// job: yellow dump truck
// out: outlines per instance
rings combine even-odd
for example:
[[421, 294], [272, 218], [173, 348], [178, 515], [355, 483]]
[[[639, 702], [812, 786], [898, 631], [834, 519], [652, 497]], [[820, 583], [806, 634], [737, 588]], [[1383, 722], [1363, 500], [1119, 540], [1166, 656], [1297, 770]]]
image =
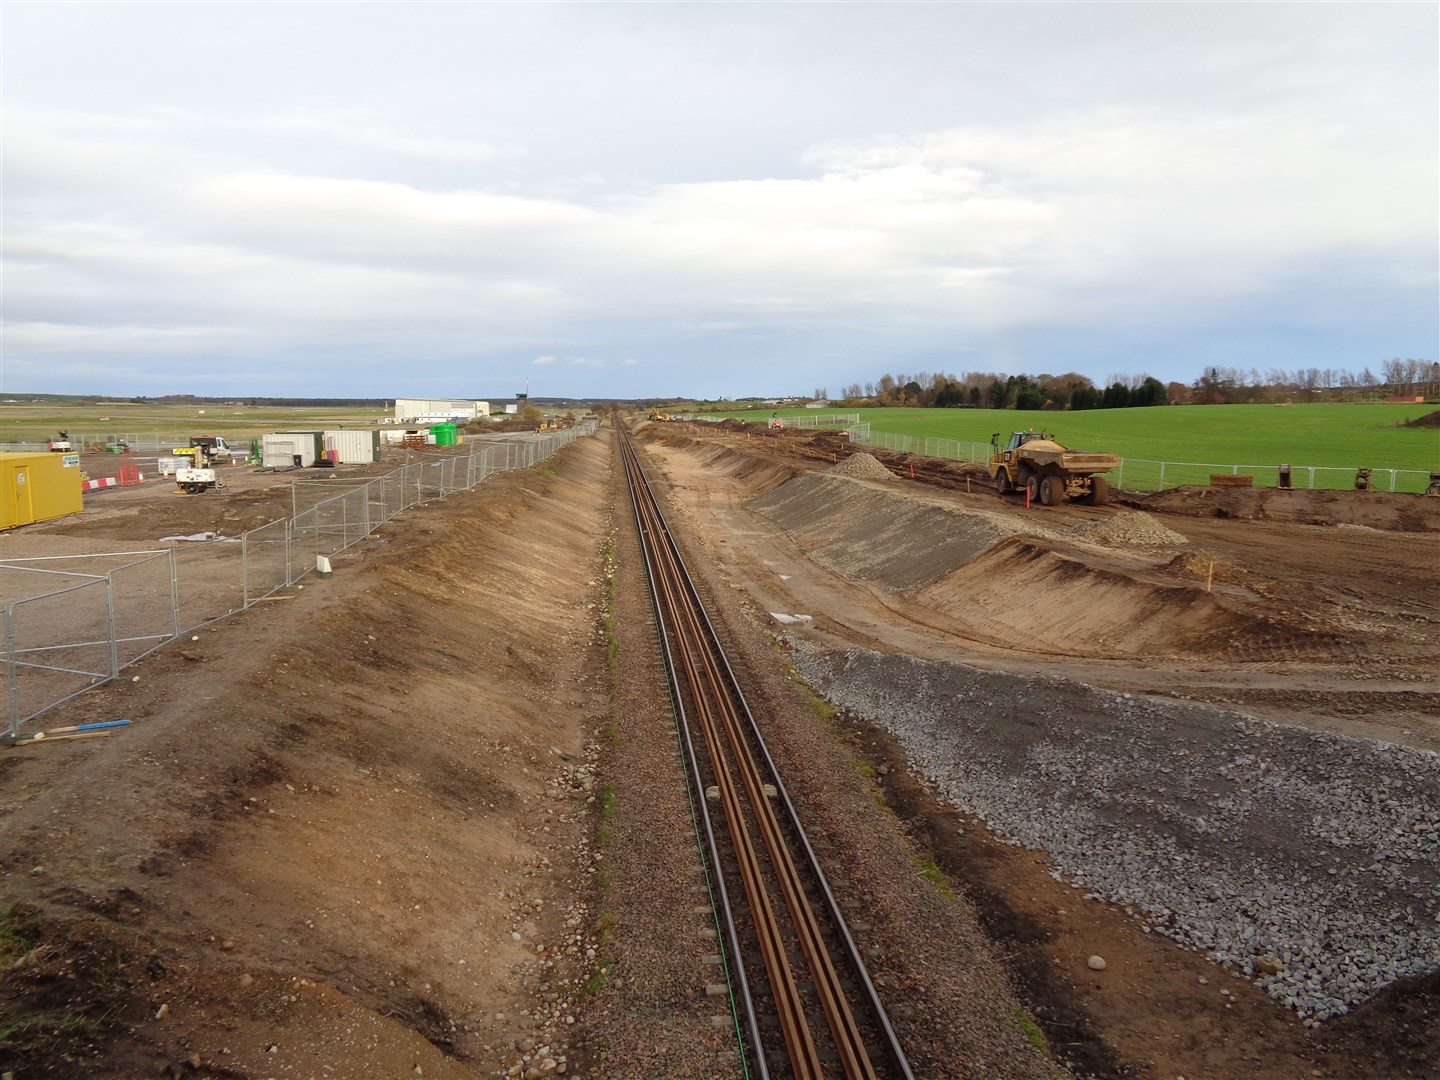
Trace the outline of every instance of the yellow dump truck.
[[1030, 501], [1050, 506], [1071, 500], [1094, 504], [1106, 502], [1110, 486], [1100, 474], [1118, 467], [1121, 459], [1111, 453], [1069, 449], [1055, 440], [1052, 434], [1033, 431], [1013, 432], [1008, 443], [1002, 447], [999, 433], [992, 435], [992, 455], [988, 466], [999, 495], [1026, 492]]

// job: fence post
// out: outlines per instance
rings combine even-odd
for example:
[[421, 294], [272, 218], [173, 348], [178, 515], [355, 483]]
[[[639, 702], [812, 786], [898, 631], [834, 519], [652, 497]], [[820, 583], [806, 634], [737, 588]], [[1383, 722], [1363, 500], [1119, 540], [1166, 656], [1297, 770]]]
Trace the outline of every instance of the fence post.
[[109, 656], [110, 678], [117, 678], [120, 669], [118, 655], [117, 631], [115, 613], [113, 577], [112, 573], [106, 572], [105, 578]]
[[172, 547], [167, 554], [170, 579], [171, 595], [172, 638], [178, 638], [180, 631], [179, 594], [178, 573], [175, 560], [175, 552]]
[[1157, 490], [1163, 491], [1165, 486], [1164, 481], [1165, 462], [1161, 461], [1159, 464], [1159, 477]]
[[7, 732], [8, 737], [13, 739], [18, 735], [19, 719], [19, 691], [17, 667], [15, 657], [15, 647], [13, 605], [7, 605], [4, 610], [5, 640], [6, 654], [7, 694], [10, 714]]
[[249, 551], [249, 530], [241, 535], [242, 549], [242, 610], [250, 607], [248, 573]]

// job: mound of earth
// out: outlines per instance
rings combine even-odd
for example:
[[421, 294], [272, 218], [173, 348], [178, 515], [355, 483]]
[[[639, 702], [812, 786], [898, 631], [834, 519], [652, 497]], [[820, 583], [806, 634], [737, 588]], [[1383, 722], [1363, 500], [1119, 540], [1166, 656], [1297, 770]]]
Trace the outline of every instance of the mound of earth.
[[1085, 525], [1077, 528], [1072, 535], [1090, 542], [1119, 547], [1157, 547], [1182, 545], [1188, 542], [1186, 538], [1163, 525], [1150, 515], [1143, 512], [1133, 512], [1113, 515], [1098, 523]]
[[1440, 428], [1440, 410], [1436, 410], [1415, 419], [1408, 421], [1401, 426], [1407, 427], [1430, 428]]
[[891, 481], [896, 478], [882, 463], [868, 453], [861, 452], [850, 455], [826, 471], [830, 474], [855, 478]]

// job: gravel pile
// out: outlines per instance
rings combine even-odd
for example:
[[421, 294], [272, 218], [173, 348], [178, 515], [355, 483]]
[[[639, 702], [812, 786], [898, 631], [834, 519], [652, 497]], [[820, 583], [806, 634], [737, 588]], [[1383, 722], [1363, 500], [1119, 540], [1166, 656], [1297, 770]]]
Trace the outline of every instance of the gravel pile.
[[825, 471], [829, 474], [863, 479], [894, 480], [894, 476], [886, 467], [870, 454], [861, 452], [853, 454]]
[[1095, 524], [1089, 524], [1076, 528], [1071, 535], [1078, 539], [1109, 546], [1157, 547], [1182, 545], [1188, 542], [1186, 538], [1163, 525], [1149, 514], [1139, 511], [1117, 514]]
[[1248, 976], [1311, 1023], [1344, 1013], [1395, 979], [1440, 967], [1440, 756], [1413, 748], [1276, 725], [1201, 705], [1118, 694], [1058, 680], [993, 674], [959, 665], [856, 650], [822, 653], [795, 641], [795, 666], [828, 700], [894, 732], [934, 790], [959, 808], [982, 819], [1005, 841], [1049, 854], [1055, 877], [1086, 889], [1086, 897], [1126, 905], [1143, 921], [1145, 932], [1164, 935]]

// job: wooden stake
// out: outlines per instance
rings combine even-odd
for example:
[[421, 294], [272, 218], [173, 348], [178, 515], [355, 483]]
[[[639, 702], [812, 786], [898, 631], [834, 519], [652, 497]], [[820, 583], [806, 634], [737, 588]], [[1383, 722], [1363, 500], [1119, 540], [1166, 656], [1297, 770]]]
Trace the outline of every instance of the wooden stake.
[[17, 740], [13, 745], [20, 746], [24, 745], [47, 744], [53, 742], [65, 740], [76, 740], [100, 738], [108, 737], [111, 733], [109, 730], [47, 736], [43, 732], [31, 737], [23, 737]]
[[1212, 587], [1214, 566], [1214, 560], [1211, 560], [1208, 568], [1206, 589], [1207, 593], [1212, 591]]

